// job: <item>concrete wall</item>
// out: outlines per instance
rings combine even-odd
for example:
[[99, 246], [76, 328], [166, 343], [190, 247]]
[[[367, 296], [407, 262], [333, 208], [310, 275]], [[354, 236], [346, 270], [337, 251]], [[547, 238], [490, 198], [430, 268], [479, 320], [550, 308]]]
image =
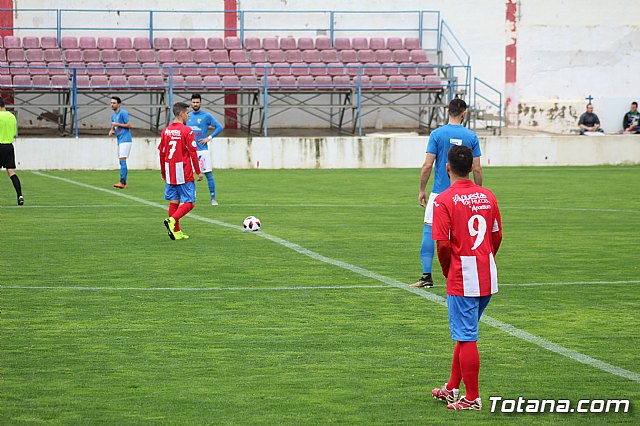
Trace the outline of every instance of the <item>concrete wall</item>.
[[[516, 100], [518, 115], [515, 125], [525, 128], [565, 133], [576, 127], [578, 117], [584, 110], [587, 96], [592, 95], [604, 129], [610, 132], [620, 130], [622, 117], [632, 100], [639, 100], [636, 74], [640, 63], [640, 24], [636, 0], [520, 0], [516, 23], [517, 49], [517, 81], [510, 93]], [[501, 91], [505, 89], [505, 46], [508, 42], [505, 21], [506, 0], [462, 0], [454, 2], [446, 0], [326, 0], [319, 2], [312, 0], [238, 0], [239, 9], [246, 10], [438, 10], [470, 55], [473, 73]], [[151, 0], [124, 1], [120, 0], [19, 0], [14, 3], [21, 8], [138, 9], [222, 10], [223, 1], [204, 4], [196, 0], [184, 0], [178, 4]], [[154, 17], [155, 26], [162, 28], [181, 28], [182, 35], [190, 36], [200, 33], [196, 28], [222, 28], [222, 14], [162, 13]], [[413, 15], [376, 14], [356, 15], [342, 14], [337, 20], [337, 28], [417, 28]], [[95, 18], [101, 26], [119, 28], [148, 25], [148, 14], [114, 13]], [[291, 14], [248, 14], [246, 24], [254, 28], [291, 27]], [[55, 14], [24, 12], [14, 17], [16, 26], [46, 27], [55, 26]], [[298, 27], [310, 29], [326, 26], [328, 16], [302, 13], [295, 16]], [[276, 119], [271, 123], [276, 126], [310, 122], [307, 116], [293, 113]], [[86, 26], [86, 16], [66, 14], [62, 26]], [[384, 126], [414, 126], [413, 121], [394, 116]], [[91, 35], [106, 34], [146, 35], [144, 31], [109, 32], [92, 30]], [[296, 32], [281, 31], [278, 35], [321, 35], [324, 31]], [[412, 35], [407, 31], [380, 32], [375, 35]], [[456, 63], [457, 59], [445, 50], [445, 62]], [[43, 35], [44, 31], [24, 30], [19, 33]], [[274, 35], [272, 31], [250, 33], [256, 36]], [[88, 33], [70, 30], [64, 34], [77, 35]], [[425, 34], [426, 45], [434, 42], [429, 34]], [[162, 32], [157, 35], [173, 36], [176, 32]], [[363, 35], [358, 33], [339, 32], [340, 35]]]
[[[386, 167], [405, 168], [419, 168], [424, 160], [427, 137], [391, 137], [271, 138], [217, 138], [211, 148], [215, 168], [380, 168]], [[592, 136], [493, 136], [480, 138], [483, 164], [492, 166], [597, 165], [640, 164], [640, 135]], [[18, 169], [118, 169], [116, 141], [109, 138], [72, 139], [18, 138], [15, 144]], [[158, 169], [157, 138], [135, 138], [129, 164], [130, 169]]]

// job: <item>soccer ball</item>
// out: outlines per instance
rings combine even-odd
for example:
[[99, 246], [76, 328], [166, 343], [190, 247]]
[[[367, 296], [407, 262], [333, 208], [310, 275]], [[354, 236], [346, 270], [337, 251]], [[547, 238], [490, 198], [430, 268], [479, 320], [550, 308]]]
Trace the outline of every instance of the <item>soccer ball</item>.
[[243, 224], [243, 230], [249, 232], [256, 232], [260, 230], [261, 224], [260, 220], [257, 217], [253, 216], [249, 216], [244, 219]]

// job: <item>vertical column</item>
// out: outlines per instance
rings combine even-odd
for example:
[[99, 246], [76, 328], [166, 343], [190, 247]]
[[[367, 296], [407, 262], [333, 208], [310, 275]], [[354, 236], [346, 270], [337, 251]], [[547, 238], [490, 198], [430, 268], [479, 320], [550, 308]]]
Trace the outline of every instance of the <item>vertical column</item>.
[[505, 63], [505, 103], [506, 125], [512, 127], [518, 127], [518, 107], [517, 84], [517, 38], [518, 0], [506, 0], [506, 30]]
[[[12, 10], [0, 10], [0, 27], [3, 27], [0, 31], [0, 36], [13, 35], [13, 26], [14, 28], [13, 14]], [[0, 9], [13, 9], [13, 0], [0, 0]]]
[[[14, 35], [14, 24], [13, 13], [11, 9], [13, 8], [13, 0], [0, 0], [0, 9], [10, 9], [8, 10], [0, 10], [0, 27], [3, 29], [0, 29], [0, 37], [3, 37], [7, 35]], [[7, 104], [13, 104], [14, 102], [13, 95], [9, 93], [2, 95], [2, 96]]]
[[[238, 0], [224, 0], [224, 10], [225, 8], [224, 23], [225, 28], [224, 35], [226, 37], [230, 37], [237, 36], [237, 30], [236, 28], [238, 24], [237, 15]], [[234, 107], [225, 108], [225, 128], [237, 129], [237, 108]], [[225, 97], [225, 105], [236, 105], [238, 97], [237, 94], [227, 94]]]

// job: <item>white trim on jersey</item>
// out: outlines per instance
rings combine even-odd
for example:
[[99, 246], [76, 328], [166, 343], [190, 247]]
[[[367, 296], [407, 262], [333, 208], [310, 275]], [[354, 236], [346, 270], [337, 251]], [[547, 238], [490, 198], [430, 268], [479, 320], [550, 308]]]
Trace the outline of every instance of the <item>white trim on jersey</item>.
[[469, 297], [480, 297], [480, 286], [477, 268], [476, 256], [460, 256], [461, 262], [463, 288], [464, 296]]
[[425, 209], [424, 222], [424, 223], [428, 225], [432, 225], [433, 219], [433, 207], [435, 198], [440, 194], [436, 193], [435, 193], [431, 192]]
[[170, 173], [170, 163], [166, 162], [165, 161], [164, 165], [166, 182], [169, 183], [170, 181], [171, 176]]
[[181, 184], [185, 183], [184, 168], [184, 164], [181, 162], [177, 162], [176, 164], [175, 162], [176, 172], [176, 184]]
[[497, 293], [498, 291], [498, 285], [497, 268], [494, 257], [493, 253], [490, 253], [490, 265], [491, 287], [491, 294]]

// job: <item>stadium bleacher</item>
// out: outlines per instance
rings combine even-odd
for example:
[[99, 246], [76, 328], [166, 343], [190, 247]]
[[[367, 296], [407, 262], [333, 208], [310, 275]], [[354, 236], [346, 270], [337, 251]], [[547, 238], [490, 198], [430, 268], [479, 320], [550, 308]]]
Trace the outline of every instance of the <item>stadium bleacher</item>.
[[338, 90], [355, 87], [360, 83], [362, 90], [374, 91], [387, 90], [441, 90], [443, 84], [417, 38], [336, 37], [333, 44], [328, 37], [282, 37], [247, 38], [243, 41], [238, 37], [216, 38], [157, 37], [153, 39], [153, 48], [149, 37], [62, 37], [59, 46], [56, 37], [5, 36], [0, 46], [0, 88], [22, 90], [53, 89], [71, 89], [74, 70], [78, 89], [116, 88], [138, 90], [156, 90], [168, 87], [217, 91], [232, 90], [258, 90], [266, 83], [270, 90]]

